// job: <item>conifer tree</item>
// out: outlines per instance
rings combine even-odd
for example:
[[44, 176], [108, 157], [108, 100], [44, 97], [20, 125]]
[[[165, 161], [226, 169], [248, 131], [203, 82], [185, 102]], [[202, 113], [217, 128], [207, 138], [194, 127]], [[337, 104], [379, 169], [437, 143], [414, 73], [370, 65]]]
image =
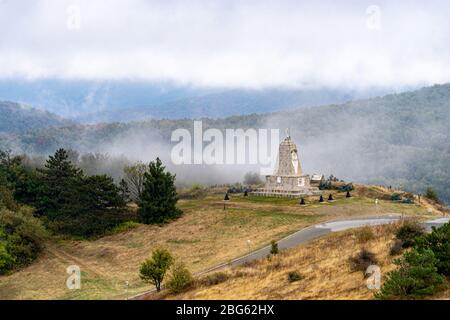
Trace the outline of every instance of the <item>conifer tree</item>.
[[162, 164], [161, 160], [157, 157], [156, 161], [150, 162], [147, 170], [144, 175], [143, 189], [139, 203], [138, 215], [141, 222], [147, 224], [157, 224], [164, 223], [170, 220], [180, 217], [182, 213], [176, 206], [178, 200], [175, 185], [175, 175], [165, 171], [165, 168]]
[[81, 179], [83, 175], [82, 171], [74, 166], [68, 159], [67, 151], [61, 148], [57, 150], [53, 156], [49, 156], [49, 158], [46, 162], [44, 169], [38, 169], [42, 176], [42, 180], [43, 184], [37, 200], [37, 213], [42, 214], [47, 214], [52, 215], [65, 204], [65, 195], [71, 190], [71, 186], [77, 182], [77, 180]]

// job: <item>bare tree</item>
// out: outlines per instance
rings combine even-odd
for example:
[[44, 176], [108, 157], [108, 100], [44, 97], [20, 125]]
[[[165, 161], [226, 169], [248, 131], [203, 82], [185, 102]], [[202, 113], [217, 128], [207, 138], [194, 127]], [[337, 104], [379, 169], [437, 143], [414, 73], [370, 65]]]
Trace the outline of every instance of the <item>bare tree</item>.
[[143, 190], [144, 174], [147, 170], [147, 165], [141, 162], [138, 162], [133, 165], [124, 167], [124, 178], [128, 185], [130, 194], [130, 198], [135, 201], [140, 199]]

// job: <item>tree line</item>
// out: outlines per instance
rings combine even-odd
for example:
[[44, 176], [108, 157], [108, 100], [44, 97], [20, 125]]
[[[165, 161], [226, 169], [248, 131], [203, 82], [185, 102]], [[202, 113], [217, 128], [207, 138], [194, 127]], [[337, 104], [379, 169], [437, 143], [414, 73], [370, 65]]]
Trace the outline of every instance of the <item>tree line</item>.
[[[36, 244], [29, 252], [30, 261], [37, 255], [42, 237], [34, 237], [35, 234], [43, 235], [44, 228], [54, 235], [86, 238], [103, 235], [119, 225], [131, 221], [149, 224], [162, 224], [177, 218], [183, 213], [175, 206], [178, 200], [175, 184], [175, 176], [166, 170], [159, 158], [147, 164], [139, 163], [124, 167], [124, 177], [116, 184], [113, 178], [105, 174], [87, 175], [71, 161], [69, 151], [59, 148], [54, 154], [48, 157], [42, 168], [35, 168], [25, 165], [23, 156], [12, 155], [9, 151], [0, 151], [0, 271], [3, 266], [7, 270], [15, 267], [12, 247], [7, 240], [11, 235], [10, 219], [23, 220], [19, 225], [23, 223], [39, 227], [32, 229], [28, 238], [35, 240]], [[130, 202], [137, 203], [137, 210], [130, 206]]]

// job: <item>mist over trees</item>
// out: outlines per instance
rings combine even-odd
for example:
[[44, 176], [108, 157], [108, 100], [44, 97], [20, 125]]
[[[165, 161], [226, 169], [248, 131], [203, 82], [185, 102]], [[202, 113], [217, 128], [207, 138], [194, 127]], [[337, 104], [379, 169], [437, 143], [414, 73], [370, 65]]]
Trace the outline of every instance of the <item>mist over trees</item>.
[[[254, 114], [217, 119], [202, 119], [204, 130], [211, 128], [223, 129], [228, 128], [278, 128], [281, 132], [288, 127], [299, 148], [299, 153], [305, 173], [334, 174], [348, 181], [388, 185], [423, 194], [431, 186], [443, 202], [450, 203], [450, 125], [450, 84], [429, 87], [415, 91], [335, 105], [316, 107], [266, 114]], [[60, 146], [84, 153], [101, 153], [110, 155], [110, 160], [92, 159], [80, 166], [87, 172], [88, 163], [99, 173], [106, 173], [117, 180], [123, 178], [123, 172], [112, 168], [125, 165], [118, 159], [125, 157], [132, 159], [126, 165], [130, 165], [139, 160], [145, 161], [159, 156], [178, 177], [178, 183], [191, 184], [195, 182], [202, 184], [239, 181], [247, 171], [256, 171], [256, 168], [232, 166], [170, 166], [170, 136], [174, 129], [185, 128], [192, 131], [193, 121], [188, 119], [177, 120], [153, 120], [141, 122], [103, 124], [94, 126], [72, 126], [61, 128], [49, 128], [13, 135], [0, 135], [0, 147], [22, 153], [49, 155]]]

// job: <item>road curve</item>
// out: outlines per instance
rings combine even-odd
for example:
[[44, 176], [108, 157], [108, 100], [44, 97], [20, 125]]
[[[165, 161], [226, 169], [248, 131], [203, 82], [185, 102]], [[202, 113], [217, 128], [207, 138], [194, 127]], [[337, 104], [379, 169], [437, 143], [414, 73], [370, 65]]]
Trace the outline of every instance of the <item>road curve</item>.
[[[386, 215], [382, 216], [377, 216], [340, 220], [332, 221], [311, 226], [300, 230], [278, 241], [278, 246], [280, 250], [291, 248], [309, 241], [315, 239], [333, 232], [337, 232], [365, 226], [371, 226], [387, 224], [397, 222], [402, 218], [401, 215]], [[226, 267], [233, 267], [266, 257], [270, 254], [271, 246], [269, 245], [243, 256], [237, 258], [227, 263], [224, 263], [196, 274], [200, 275], [219, 270]], [[428, 230], [431, 230], [431, 227], [438, 227], [450, 221], [450, 218], [438, 218], [440, 219], [428, 220], [421, 225]], [[142, 299], [145, 295], [154, 291], [155, 290], [151, 290], [133, 297], [132, 299]]]

